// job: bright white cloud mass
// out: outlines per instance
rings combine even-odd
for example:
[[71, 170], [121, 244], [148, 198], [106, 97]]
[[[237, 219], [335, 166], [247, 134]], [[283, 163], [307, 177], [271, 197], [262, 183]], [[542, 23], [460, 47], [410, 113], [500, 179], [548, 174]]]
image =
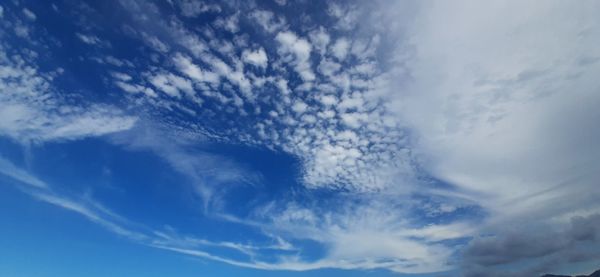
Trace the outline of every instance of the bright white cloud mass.
[[[600, 47], [600, 2], [446, 1], [162, 1], [115, 0], [110, 3], [16, 1], [0, 5], [0, 177], [0, 182], [49, 205], [71, 211], [130, 242], [236, 267], [266, 270], [312, 272], [319, 269], [382, 270], [388, 274], [440, 273], [432, 276], [535, 276], [551, 272], [580, 273], [592, 270], [600, 258], [600, 142]], [[78, 172], [99, 172], [92, 183], [81, 183]], [[144, 212], [122, 203], [150, 207]]]

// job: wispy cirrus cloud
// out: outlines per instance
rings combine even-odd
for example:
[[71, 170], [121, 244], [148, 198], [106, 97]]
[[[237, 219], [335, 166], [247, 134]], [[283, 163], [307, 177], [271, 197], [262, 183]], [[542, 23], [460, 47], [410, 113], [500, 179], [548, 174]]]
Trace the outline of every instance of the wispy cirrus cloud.
[[41, 180], [26, 170], [17, 166], [0, 156], [0, 173], [13, 179], [18, 188], [38, 200], [68, 211], [73, 212], [117, 235], [137, 243], [150, 247], [158, 248], [200, 257], [233, 265], [261, 269], [287, 269], [287, 266], [271, 263], [259, 262], [251, 260], [244, 262], [210, 253], [206, 248], [231, 249], [248, 256], [252, 257], [258, 252], [266, 250], [271, 251], [289, 251], [294, 250], [291, 245], [280, 238], [276, 239], [274, 244], [262, 245], [245, 244], [241, 243], [224, 241], [213, 241], [186, 235], [181, 235], [172, 229], [154, 229], [123, 217], [88, 196], [68, 196], [63, 193], [57, 193], [53, 186]]

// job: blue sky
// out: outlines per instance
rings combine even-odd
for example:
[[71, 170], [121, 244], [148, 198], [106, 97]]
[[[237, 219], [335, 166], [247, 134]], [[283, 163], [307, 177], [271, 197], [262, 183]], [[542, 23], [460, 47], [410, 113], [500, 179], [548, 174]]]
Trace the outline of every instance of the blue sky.
[[532, 276], [543, 273], [585, 273], [595, 268], [600, 257], [599, 146], [600, 95], [597, 77], [600, 72], [600, 21], [595, 13], [600, 7], [595, 2], [549, 2], [333, 1], [193, 1], [189, 0], [29, 1], [12, 0], [0, 3], [0, 272], [2, 276], [421, 276]]

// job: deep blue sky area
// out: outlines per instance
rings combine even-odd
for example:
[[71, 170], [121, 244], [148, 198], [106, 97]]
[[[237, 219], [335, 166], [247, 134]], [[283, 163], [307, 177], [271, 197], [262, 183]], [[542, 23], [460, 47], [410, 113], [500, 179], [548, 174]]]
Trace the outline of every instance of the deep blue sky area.
[[596, 269], [600, 256], [599, 128], [600, 20], [598, 2], [442, 1], [171, 0], [43, 1], [8, 0], [0, 2], [0, 276], [332, 276], [531, 277], [546, 273], [585, 274]]

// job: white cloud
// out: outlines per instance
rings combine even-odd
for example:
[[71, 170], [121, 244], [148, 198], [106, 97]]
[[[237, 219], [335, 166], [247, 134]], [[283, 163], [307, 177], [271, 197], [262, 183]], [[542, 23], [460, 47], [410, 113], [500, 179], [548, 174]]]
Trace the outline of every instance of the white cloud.
[[211, 72], [203, 70], [198, 66], [192, 62], [192, 60], [188, 57], [178, 53], [173, 59], [174, 62], [177, 69], [191, 79], [197, 82], [208, 82], [214, 84], [218, 84], [219, 80], [218, 76]]
[[[572, 186], [585, 186], [590, 175], [585, 166], [571, 169], [569, 165], [586, 165], [597, 155], [594, 144], [600, 133], [592, 131], [593, 119], [600, 116], [589, 104], [598, 99], [593, 87], [593, 77], [600, 69], [599, 63], [581, 64], [582, 59], [600, 56], [600, 52], [593, 46], [600, 41], [600, 33], [584, 31], [600, 24], [591, 14], [574, 21], [569, 14], [588, 15], [589, 7], [578, 5], [566, 7], [561, 4], [550, 4], [535, 8], [520, 4], [493, 3], [493, 7], [486, 5], [481, 13], [460, 13], [461, 5], [436, 5], [422, 11], [412, 41], [418, 49], [418, 55], [410, 65], [415, 81], [410, 87], [410, 92], [394, 107], [421, 135], [419, 147], [428, 158], [430, 168], [436, 176], [468, 189], [492, 194], [494, 199], [486, 199], [486, 206], [499, 210], [513, 199], [540, 193], [566, 181]], [[549, 200], [542, 194], [527, 201], [528, 206]], [[445, 26], [458, 36], [450, 36], [448, 32], [439, 30], [436, 26]], [[522, 204], [503, 210], [522, 209]], [[582, 32], [588, 32], [583, 36], [576, 35]]]
[[[235, 130], [242, 140], [271, 146], [275, 145], [302, 159], [305, 169], [303, 181], [309, 186], [337, 187], [342, 186], [364, 190], [393, 185], [388, 171], [395, 166], [404, 167], [406, 155], [398, 151], [404, 135], [396, 130], [384, 107], [378, 105], [382, 83], [387, 79], [372, 68], [377, 67], [373, 49], [377, 47], [377, 34], [370, 33], [365, 37], [355, 38], [355, 34], [346, 34], [338, 45], [344, 46], [344, 41], [352, 41], [352, 51], [360, 55], [361, 63], [349, 65], [361, 70], [343, 68], [333, 61], [311, 56], [313, 50], [324, 53], [329, 46], [331, 38], [324, 28], [319, 27], [309, 32], [310, 42], [290, 31], [281, 31], [274, 36], [278, 46], [279, 57], [268, 57], [275, 71], [272, 76], [244, 75], [240, 62], [232, 50], [228, 50], [225, 58], [217, 58], [207, 49], [220, 47], [219, 41], [212, 40], [207, 43], [191, 31], [184, 29], [182, 23], [164, 24], [178, 28], [167, 27], [176, 35], [178, 43], [185, 47], [198, 59], [209, 66], [221, 76], [240, 86], [244, 97], [252, 99], [257, 96], [249, 92], [253, 89], [268, 103], [273, 103], [272, 109], [278, 116], [271, 119], [283, 129]], [[357, 134], [362, 139], [340, 148], [334, 148], [338, 152], [348, 152], [332, 160], [323, 155], [316, 155], [325, 148], [337, 143], [335, 136], [347, 129], [363, 130]], [[283, 27], [285, 20], [268, 11], [254, 9], [249, 16], [270, 33]], [[228, 96], [205, 89], [202, 94], [215, 99], [223, 104], [235, 103], [236, 109], [225, 108], [230, 111], [235, 111], [245, 117], [249, 112], [238, 108], [240, 101], [233, 101], [237, 96]], [[337, 107], [328, 107], [324, 110], [307, 108], [302, 109], [291, 96], [293, 92], [306, 106], [321, 102], [321, 96], [326, 94], [328, 103], [343, 103], [338, 113]], [[321, 60], [318, 71], [329, 76], [316, 76], [312, 71], [312, 58]], [[299, 85], [286, 76], [290, 69], [298, 74], [304, 82]], [[266, 95], [261, 93], [262, 88], [270, 89], [269, 82], [282, 94]], [[297, 125], [314, 121], [315, 129], [295, 129]], [[379, 138], [370, 145], [366, 143], [372, 138]], [[360, 158], [345, 158], [356, 156], [357, 151], [362, 153]], [[245, 48], [253, 42], [244, 39]], [[379, 171], [383, 172], [381, 176], [372, 177]], [[389, 154], [398, 152], [400, 157]], [[344, 51], [351, 51], [343, 47], [339, 47]], [[368, 76], [357, 76], [357, 72]], [[275, 138], [271, 142], [265, 138]], [[224, 108], [214, 112], [220, 113]]]
[[343, 99], [342, 100], [337, 107], [339, 110], [344, 111], [350, 109], [362, 109], [364, 106], [364, 101], [361, 95], [356, 95], [352, 97], [347, 97]]
[[291, 108], [294, 112], [299, 113], [303, 113], [308, 109], [308, 105], [303, 102], [304, 101], [298, 100], [293, 104]]
[[0, 135], [7, 136], [22, 143], [41, 142], [53, 140], [66, 140], [92, 136], [99, 136], [129, 129], [134, 125], [137, 119], [133, 117], [124, 115], [117, 109], [107, 105], [96, 104], [76, 106], [64, 103], [54, 95], [54, 89], [47, 80], [48, 76], [38, 72], [36, 67], [28, 65], [21, 56], [15, 55], [11, 57], [1, 56], [0, 77], [0, 102], [4, 108], [0, 110]]
[[328, 14], [337, 20], [335, 27], [344, 30], [349, 30], [353, 29], [356, 25], [358, 21], [358, 12], [357, 8], [350, 5], [343, 5], [340, 3], [332, 2], [328, 2], [328, 8], [327, 10]]
[[37, 188], [48, 188], [47, 184], [34, 176], [33, 176], [26, 171], [16, 166], [11, 162], [0, 156], [0, 173], [10, 177], [23, 183], [31, 186]]
[[318, 115], [323, 118], [328, 119], [332, 119], [336, 115], [335, 111], [331, 110], [324, 110], [326, 111], [319, 112]]
[[101, 44], [102, 41], [96, 36], [92, 35], [85, 35], [80, 33], [76, 33], [76, 36], [83, 42], [87, 44], [93, 45], [97, 45]]
[[317, 29], [314, 30], [309, 33], [309, 37], [311, 42], [315, 47], [316, 51], [317, 49], [321, 55], [325, 54], [326, 51], [330, 41], [330, 36], [322, 26]]
[[111, 74], [114, 78], [119, 80], [122, 81], [126, 82], [132, 80], [132, 77], [129, 75], [124, 73], [118, 72], [111, 72]]
[[166, 74], [155, 74], [157, 75], [153, 75], [149, 78], [149, 82], [156, 88], [170, 96], [178, 98], [182, 96], [181, 95], [178, 88], [171, 82], [170, 77], [172, 75]]
[[144, 32], [142, 34], [144, 40], [150, 47], [156, 51], [163, 53], [167, 53], [169, 51], [170, 47], [159, 39], [158, 37], [149, 35]]
[[[206, 70], [197, 65], [192, 67], [182, 59], [174, 57], [175, 68], [195, 82], [203, 97], [211, 98], [224, 105], [208, 112], [216, 114], [226, 111], [230, 113], [236, 112], [245, 119], [251, 113], [259, 116], [264, 109], [254, 104], [260, 94], [260, 101], [272, 106], [266, 109], [279, 115], [270, 119], [264, 127], [257, 122], [249, 126], [257, 126], [251, 130], [237, 127], [228, 135], [229, 139], [280, 148], [302, 160], [304, 166], [302, 182], [309, 187], [343, 187], [361, 190], [368, 190], [392, 185], [391, 167], [405, 167], [407, 156], [401, 153], [401, 162], [392, 160], [390, 153], [398, 150], [403, 134], [386, 128], [396, 128], [385, 115], [386, 111], [377, 106], [382, 77], [370, 71], [371, 76], [355, 76], [355, 70], [349, 71], [330, 59], [325, 60], [321, 57], [311, 57], [313, 49], [325, 53], [331, 39], [324, 28], [313, 29], [309, 34], [310, 42], [290, 31], [281, 31], [274, 36], [279, 56], [268, 57], [268, 63], [275, 70], [256, 75], [252, 72], [243, 73], [244, 51], [239, 59], [233, 44], [222, 48], [223, 41], [214, 39], [206, 42], [192, 31], [186, 30], [181, 22], [168, 23], [166, 29], [175, 34], [176, 41], [190, 51], [194, 58], [199, 60], [217, 74], [239, 88], [229, 91], [229, 84], [224, 82], [224, 91], [216, 92], [213, 88], [199, 84], [200, 70], [205, 74]], [[250, 17], [269, 31], [279, 30], [284, 20], [267, 11], [253, 10]], [[358, 135], [362, 139], [354, 142], [339, 142], [334, 137], [347, 129], [363, 130]], [[339, 114], [333, 106], [322, 110], [309, 107], [321, 101], [320, 95], [326, 95], [329, 102], [342, 103]], [[331, 144], [342, 143], [343, 148], [334, 148], [338, 152], [345, 152], [334, 159], [318, 154]], [[329, 76], [315, 76], [312, 66], [312, 58], [321, 60], [319, 71]], [[298, 84], [287, 76], [290, 70], [298, 74], [303, 82]], [[362, 63], [375, 63], [371, 50]], [[266, 95], [262, 89], [277, 89], [281, 94]], [[247, 47], [253, 42], [246, 38], [243, 43], [234, 43]], [[382, 138], [370, 145], [366, 143], [372, 137]], [[169, 105], [178, 105], [179, 98], [169, 100]], [[309, 129], [294, 129], [307, 124], [315, 126]], [[222, 53], [225, 57], [218, 57], [212, 54], [212, 50]], [[376, 47], [370, 41], [370, 33], [367, 40], [368, 47]], [[266, 126], [278, 125], [278, 129]], [[212, 134], [221, 138], [223, 134]], [[377, 172], [382, 172], [381, 176], [375, 176]], [[208, 31], [207, 36], [215, 36]], [[353, 37], [346, 34], [346, 39]]]
[[[166, 94], [172, 97], [176, 98], [180, 98], [182, 93], [193, 99], [197, 98], [196, 97], [196, 93], [194, 89], [191, 81], [187, 79], [172, 73], [162, 72], [152, 74], [148, 74], [148, 81], [155, 87]], [[186, 68], [189, 70], [185, 73], [193, 73], [195, 72], [190, 72], [191, 68]]]
[[30, 29], [26, 26], [22, 24], [19, 22], [17, 22], [14, 27], [14, 32], [18, 37], [25, 38], [29, 38]]
[[330, 50], [331, 54], [339, 60], [342, 61], [345, 59], [347, 54], [350, 47], [350, 42], [345, 38], [338, 38], [335, 43], [330, 46]]
[[124, 81], [115, 81], [114, 84], [121, 89], [126, 92], [135, 94], [138, 93], [142, 93], [150, 97], [158, 97], [158, 96], [154, 90], [148, 87], [145, 87], [140, 85], [128, 83]]
[[64, 115], [52, 114], [39, 108], [36, 103], [14, 103], [17, 101], [10, 101], [13, 103], [7, 103], [3, 101], [4, 105], [4, 109], [0, 113], [2, 120], [0, 120], [0, 134], [8, 136], [21, 142], [35, 142], [52, 140], [75, 139], [91, 136], [99, 136], [124, 130], [131, 128], [136, 120], [135, 118], [119, 116], [105, 107], [96, 106], [86, 112], [79, 108], [63, 106], [59, 108], [66, 110], [75, 110]]
[[236, 66], [235, 69], [221, 59], [215, 56], [208, 54], [204, 54], [199, 57], [204, 61], [204, 62], [211, 65], [214, 72], [230, 81], [232, 83], [238, 86], [238, 87], [245, 98], [253, 102], [255, 96], [251, 92], [252, 85], [249, 79], [245, 75], [242, 67]]
[[273, 12], [265, 10], [255, 10], [250, 12], [248, 16], [259, 24], [263, 29], [269, 33], [273, 33], [283, 28], [286, 23], [284, 19], [275, 15]]
[[226, 18], [219, 18], [215, 20], [215, 24], [216, 26], [228, 31], [232, 33], [237, 33], [239, 30], [239, 13], [236, 13]]
[[[282, 269], [295, 268], [299, 270], [326, 268], [368, 269], [373, 268], [384, 268], [403, 273], [417, 273], [443, 271], [452, 268], [447, 262], [454, 250], [440, 242], [448, 239], [461, 238], [470, 234], [474, 226], [468, 222], [442, 225], [411, 226], [402, 210], [389, 209], [395, 205], [393, 201], [369, 197], [353, 204], [334, 205], [338, 202], [345, 203], [352, 202], [352, 197], [348, 199], [341, 196], [325, 201], [332, 201], [333, 207], [324, 208], [316, 203], [309, 204], [305, 207], [297, 203], [284, 200], [273, 202], [256, 211], [257, 218], [268, 221], [263, 223], [245, 221], [246, 224], [257, 224], [267, 232], [278, 232], [295, 239], [316, 241], [329, 246], [325, 255], [313, 261], [294, 260], [294, 264], [272, 264], [273, 268]], [[407, 200], [395, 198], [396, 203]], [[230, 220], [237, 221], [230, 217], [226, 217]]]
[[246, 50], [242, 53], [242, 60], [247, 63], [250, 64], [254, 65], [258, 67], [266, 68], [268, 64], [268, 58], [263, 48], [258, 49], [254, 51]]
[[296, 71], [304, 81], [311, 81], [315, 79], [315, 76], [312, 70], [310, 59], [310, 56], [312, 48], [311, 44], [307, 40], [300, 38], [295, 34], [289, 31], [285, 31], [277, 34], [275, 39], [281, 46], [278, 50], [281, 55], [285, 55], [292, 54], [293, 58], [294, 67]]
[[24, 9], [22, 11], [25, 16], [26, 16], [28, 20], [35, 21], [37, 18], [37, 16], [30, 10], [26, 8], [22, 8]]
[[47, 140], [50, 139], [77, 138], [91, 136], [99, 136], [124, 130], [130, 129], [134, 124], [136, 120], [135, 118], [127, 117], [121, 117], [112, 115], [109, 113], [111, 112], [98, 107], [97, 108], [85, 113], [83, 113], [69, 120], [64, 120], [58, 124], [56, 122], [52, 131], [47, 131], [42, 138]]
[[283, 94], [288, 94], [290, 93], [290, 89], [289, 89], [287, 80], [283, 79], [279, 79], [276, 83], [276, 85]]
[[322, 59], [318, 67], [318, 71], [325, 76], [328, 77], [332, 76], [340, 70], [342, 66], [338, 63], [332, 60], [328, 59]]
[[306, 114], [302, 116], [301, 120], [305, 123], [309, 124], [313, 124], [317, 122], [317, 118], [314, 115]]
[[100, 57], [91, 57], [90, 60], [94, 61], [100, 64], [108, 64], [117, 67], [134, 67], [134, 64], [130, 61], [122, 59], [119, 59], [113, 56], [107, 55], [108, 56]]
[[351, 128], [357, 128], [361, 126], [361, 121], [364, 117], [361, 114], [357, 113], [344, 113], [340, 115], [342, 122]]
[[216, 4], [207, 4], [203, 2], [187, 0], [178, 0], [177, 3], [178, 6], [182, 15], [186, 17], [196, 17], [202, 14], [211, 12], [212, 13], [221, 13], [221, 7]]
[[336, 104], [338, 101], [338, 100], [335, 96], [331, 95], [324, 95], [320, 97], [321, 104], [322, 103], [327, 106], [331, 106]]

